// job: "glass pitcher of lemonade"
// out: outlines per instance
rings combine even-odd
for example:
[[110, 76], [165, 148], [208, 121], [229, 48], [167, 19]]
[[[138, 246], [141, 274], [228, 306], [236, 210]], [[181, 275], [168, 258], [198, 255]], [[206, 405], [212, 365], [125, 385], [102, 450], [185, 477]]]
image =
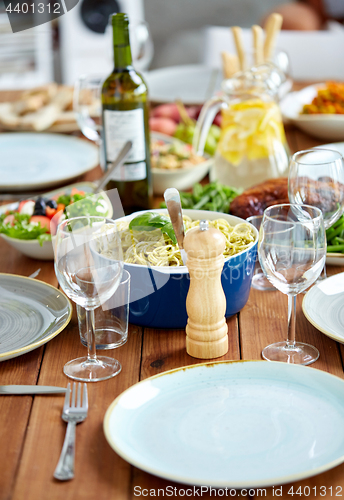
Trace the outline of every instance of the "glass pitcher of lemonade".
[[221, 132], [210, 177], [211, 181], [218, 180], [222, 183], [233, 187], [246, 189], [267, 179], [287, 175], [289, 153], [280, 110], [275, 98], [278, 93], [278, 73], [267, 65], [236, 74], [232, 79], [224, 81], [222, 85], [223, 95], [214, 97], [203, 106], [195, 130], [193, 145], [198, 154], [203, 154], [204, 145], [209, 129], [217, 112], [221, 109]]

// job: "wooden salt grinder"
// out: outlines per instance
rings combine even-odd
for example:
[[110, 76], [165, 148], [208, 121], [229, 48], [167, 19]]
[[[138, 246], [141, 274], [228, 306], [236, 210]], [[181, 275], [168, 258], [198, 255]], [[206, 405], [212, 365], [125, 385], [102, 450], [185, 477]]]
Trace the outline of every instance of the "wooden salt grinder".
[[207, 221], [202, 220], [198, 226], [188, 231], [184, 240], [184, 248], [187, 254], [187, 265], [190, 276], [190, 285], [186, 301], [186, 306], [188, 317], [186, 329], [186, 350], [190, 356], [203, 359], [217, 358], [227, 353], [228, 349], [228, 329], [225, 318], [226, 299], [221, 282], [221, 274], [224, 263], [223, 252], [225, 248], [225, 239], [222, 233], [217, 229], [208, 227]]

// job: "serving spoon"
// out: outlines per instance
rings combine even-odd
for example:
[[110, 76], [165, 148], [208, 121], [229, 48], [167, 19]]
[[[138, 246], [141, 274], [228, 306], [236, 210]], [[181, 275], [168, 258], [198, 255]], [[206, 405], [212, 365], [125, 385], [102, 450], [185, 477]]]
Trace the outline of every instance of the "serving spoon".
[[182, 215], [182, 209], [181, 204], [180, 195], [177, 189], [173, 188], [167, 188], [164, 193], [164, 197], [173, 228], [176, 236], [182, 259], [184, 265], [186, 265], [187, 258], [186, 253], [184, 249], [184, 239], [185, 235], [184, 226]]
[[131, 141], [127, 141], [124, 145], [120, 151], [118, 155], [109, 168], [103, 175], [97, 183], [97, 187], [94, 189], [94, 193], [98, 193], [107, 183], [111, 175], [115, 168], [122, 165], [126, 159], [129, 154], [132, 147], [132, 143]]

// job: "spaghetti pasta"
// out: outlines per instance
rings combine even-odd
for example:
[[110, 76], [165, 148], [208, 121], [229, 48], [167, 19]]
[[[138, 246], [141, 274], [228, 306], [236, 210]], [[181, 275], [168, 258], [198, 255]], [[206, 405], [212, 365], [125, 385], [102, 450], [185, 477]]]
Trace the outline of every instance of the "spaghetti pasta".
[[[180, 252], [178, 246], [173, 244], [170, 238], [158, 229], [147, 231], [130, 230], [128, 221], [117, 222], [119, 232], [121, 239], [124, 258], [124, 262], [128, 263], [155, 266], [182, 266], [183, 264]], [[245, 250], [254, 243], [255, 239], [254, 231], [251, 224], [245, 222], [232, 226], [224, 219], [218, 219], [212, 221], [208, 221], [209, 226], [219, 229], [225, 237], [226, 241], [226, 247], [224, 253], [224, 257], [226, 258]], [[199, 225], [199, 220], [193, 221], [189, 216], [183, 216], [185, 232]]]

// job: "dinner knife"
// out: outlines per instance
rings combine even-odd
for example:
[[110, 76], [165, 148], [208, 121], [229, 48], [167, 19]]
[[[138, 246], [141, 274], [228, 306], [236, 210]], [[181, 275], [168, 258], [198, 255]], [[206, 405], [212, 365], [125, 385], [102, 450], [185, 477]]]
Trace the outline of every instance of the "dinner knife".
[[5, 385], [0, 387], [0, 395], [11, 395], [34, 394], [51, 394], [66, 393], [66, 387], [47, 386], [25, 385]]

